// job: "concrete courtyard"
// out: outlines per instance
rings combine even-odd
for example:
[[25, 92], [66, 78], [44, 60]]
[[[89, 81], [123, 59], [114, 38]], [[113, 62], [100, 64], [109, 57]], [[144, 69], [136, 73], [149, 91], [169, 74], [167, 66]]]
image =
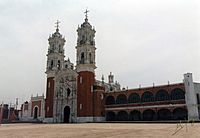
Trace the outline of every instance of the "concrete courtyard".
[[170, 124], [165, 123], [161, 124], [157, 124], [129, 123], [85, 123], [83, 124], [2, 124], [0, 127], [0, 137], [3, 138], [167, 138], [171, 137], [184, 138], [195, 138], [200, 137], [200, 124], [198, 123], [190, 124], [192, 123]]

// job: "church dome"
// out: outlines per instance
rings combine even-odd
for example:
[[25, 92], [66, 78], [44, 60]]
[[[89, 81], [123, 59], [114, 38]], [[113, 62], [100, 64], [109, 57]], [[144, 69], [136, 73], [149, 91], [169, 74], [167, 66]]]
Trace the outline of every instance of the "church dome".
[[84, 27], [84, 28], [88, 28], [92, 29], [92, 27], [88, 21], [88, 19], [86, 18], [84, 23], [82, 25], [81, 23], [81, 28]]

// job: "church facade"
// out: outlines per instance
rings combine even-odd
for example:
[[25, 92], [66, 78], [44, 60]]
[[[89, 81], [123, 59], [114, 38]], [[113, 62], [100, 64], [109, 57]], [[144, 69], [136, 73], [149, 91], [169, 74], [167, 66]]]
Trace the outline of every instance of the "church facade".
[[47, 60], [46, 73], [47, 77], [46, 86], [46, 96], [37, 96], [31, 98], [30, 102], [25, 102], [22, 106], [22, 114], [21, 119], [26, 118], [34, 120], [34, 119], [38, 119], [41, 121], [49, 123], [67, 123], [90, 122], [115, 121], [135, 121], [170, 120], [182, 120], [186, 119], [199, 120], [200, 114], [200, 110], [199, 106], [200, 102], [200, 83], [194, 83], [192, 79], [192, 74], [188, 73], [184, 75], [184, 82], [176, 84], [169, 84], [161, 86], [155, 86], [142, 88], [140, 87], [136, 89], [121, 89], [119, 83], [114, 81], [114, 75], [110, 74], [108, 77], [109, 82], [104, 82], [104, 76], [102, 76], [102, 80], [95, 80], [96, 59], [95, 30], [89, 22], [88, 19], [86, 10], [85, 20], [77, 30], [76, 61], [75, 65], [71, 62], [69, 58], [66, 61], [64, 47], [66, 40], [59, 31], [58, 21], [56, 31], [48, 38], [49, 45], [47, 55]]
[[[51, 35], [48, 40], [49, 42], [49, 46], [47, 56], [47, 66], [46, 71], [47, 77], [46, 92], [45, 109], [45, 113], [44, 122], [52, 122], [59, 123], [64, 122], [68, 123], [79, 122], [89, 122], [104, 121], [105, 119], [104, 115], [103, 98], [103, 92], [106, 90], [101, 81], [97, 81], [95, 78], [95, 71], [96, 67], [95, 54], [96, 50], [95, 43], [95, 30], [89, 22], [86, 10], [86, 15], [85, 20], [77, 30], [78, 38], [77, 37], [76, 56], [76, 66], [68, 60], [65, 60], [64, 50], [65, 40], [59, 32], [59, 27], [56, 28], [56, 32]], [[112, 86], [115, 88], [119, 88], [119, 83]]]

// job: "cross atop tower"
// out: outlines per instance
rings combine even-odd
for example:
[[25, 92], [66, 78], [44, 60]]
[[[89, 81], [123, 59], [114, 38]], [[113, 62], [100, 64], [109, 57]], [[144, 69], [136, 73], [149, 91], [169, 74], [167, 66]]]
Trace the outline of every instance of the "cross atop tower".
[[60, 21], [58, 19], [56, 23], [55, 24], [57, 25], [55, 26], [56, 28], [57, 33], [59, 30], [59, 25]]
[[89, 10], [85, 9], [87, 10], [83, 13], [85, 13], [85, 18], [87, 19], [88, 18], [88, 14]]

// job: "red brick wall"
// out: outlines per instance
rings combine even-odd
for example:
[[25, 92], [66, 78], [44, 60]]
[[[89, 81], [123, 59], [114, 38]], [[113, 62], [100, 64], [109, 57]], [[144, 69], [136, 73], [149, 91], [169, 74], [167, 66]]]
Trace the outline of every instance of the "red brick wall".
[[[92, 98], [93, 98], [92, 88], [94, 84], [95, 80], [95, 78], [94, 73], [86, 71], [82, 71], [84, 72], [79, 72], [78, 78], [77, 81], [77, 116], [80, 117], [85, 117], [92, 116], [93, 114]], [[81, 103], [82, 105], [82, 109], [80, 109]], [[82, 84], [81, 81], [81, 77], [82, 79]]]
[[[45, 108], [45, 117], [49, 118], [47, 117], [53, 117], [53, 103], [54, 89], [54, 80], [52, 79], [54, 79], [52, 76], [51, 78], [47, 78], [46, 93]], [[49, 85], [50, 82], [50, 87]]]
[[113, 97], [117, 98], [117, 96], [121, 94], [125, 94], [127, 97], [133, 93], [136, 93], [140, 95], [141, 97], [143, 93], [147, 91], [148, 91], [154, 94], [155, 96], [156, 92], [158, 92], [160, 90], [165, 90], [170, 94], [173, 89], [178, 88], [183, 89], [181, 90], [185, 91], [185, 87], [183, 83], [177, 83], [179, 84], [174, 84], [166, 85], [151, 87], [141, 88], [135, 89], [131, 89], [123, 91], [111, 92], [105, 93], [105, 96], [108, 97], [110, 95], [115, 96]]
[[94, 91], [93, 95], [94, 93], [94, 97], [93, 101], [94, 107], [93, 106], [94, 112], [94, 116], [97, 117], [104, 116], [105, 114], [104, 102], [103, 97], [104, 99], [103, 94], [105, 90], [102, 88], [98, 88]]

